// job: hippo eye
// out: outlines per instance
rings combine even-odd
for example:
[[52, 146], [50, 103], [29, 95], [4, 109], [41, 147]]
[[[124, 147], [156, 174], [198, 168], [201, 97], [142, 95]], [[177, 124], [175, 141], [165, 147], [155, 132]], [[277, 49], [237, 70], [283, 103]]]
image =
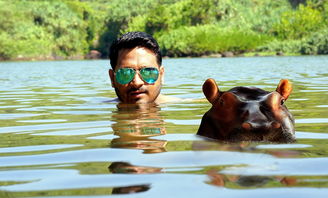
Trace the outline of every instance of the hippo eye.
[[285, 99], [281, 99], [281, 105], [283, 105], [285, 103]]

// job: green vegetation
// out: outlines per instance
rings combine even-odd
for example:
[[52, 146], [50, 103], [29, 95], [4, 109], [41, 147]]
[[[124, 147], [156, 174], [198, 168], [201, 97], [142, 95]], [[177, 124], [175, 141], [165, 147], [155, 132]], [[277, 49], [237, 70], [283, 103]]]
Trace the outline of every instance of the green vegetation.
[[251, 0], [247, 1], [227, 0], [117, 0], [106, 1], [102, 0], [54, 0], [48, 1], [26, 0], [0, 0], [0, 60], [20, 59], [24, 60], [37, 59], [57, 59], [82, 58], [91, 50], [99, 50], [104, 58], [108, 56], [108, 46], [116, 37], [128, 31], [144, 31], [153, 35], [158, 41], [162, 49], [163, 55], [170, 56], [197, 56], [221, 53], [229, 51], [235, 54], [246, 53], [274, 54], [278, 52], [288, 54], [328, 54], [328, 1], [322, 0]]

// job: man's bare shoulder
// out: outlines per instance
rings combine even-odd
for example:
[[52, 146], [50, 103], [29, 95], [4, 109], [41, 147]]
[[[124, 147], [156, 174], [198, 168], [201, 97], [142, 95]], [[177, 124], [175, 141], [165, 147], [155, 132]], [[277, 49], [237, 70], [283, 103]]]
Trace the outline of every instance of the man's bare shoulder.
[[[185, 99], [172, 96], [171, 96], [160, 94], [155, 101], [156, 104], [162, 104], [169, 103], [182, 102], [195, 101], [199, 101], [196, 99]], [[120, 102], [119, 98], [113, 98], [108, 100], [107, 100], [104, 102], [111, 103], [118, 103]], [[198, 100], [201, 101], [203, 100]]]
[[180, 98], [172, 96], [164, 95], [160, 94], [156, 100], [155, 102], [158, 104], [168, 103], [181, 102], [186, 102], [193, 101], [196, 99], [190, 99]]

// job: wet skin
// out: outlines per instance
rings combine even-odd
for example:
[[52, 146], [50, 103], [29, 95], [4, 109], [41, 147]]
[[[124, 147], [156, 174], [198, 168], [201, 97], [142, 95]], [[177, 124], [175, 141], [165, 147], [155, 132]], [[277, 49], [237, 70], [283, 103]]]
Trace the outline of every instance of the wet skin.
[[254, 87], [236, 87], [225, 92], [221, 92], [213, 79], [209, 79], [204, 82], [203, 91], [207, 99], [212, 105], [211, 109], [207, 112], [204, 115], [197, 134], [210, 138], [219, 140], [236, 141], [262, 141], [285, 142], [295, 142], [294, 120], [292, 115], [288, 110], [284, 103], [288, 98], [292, 90], [292, 84], [287, 80], [281, 80], [275, 91], [270, 92]]
[[[137, 47], [132, 49], [123, 49], [119, 51], [117, 63], [115, 71], [109, 69], [109, 75], [113, 86], [120, 101], [124, 103], [136, 104], [141, 103], [148, 103], [157, 102], [162, 97], [159, 97], [164, 73], [164, 67], [159, 65], [158, 65], [155, 54], [150, 50], [146, 48], [141, 47]], [[115, 76], [115, 72], [119, 69], [124, 67], [133, 68], [137, 70], [137, 72], [132, 81], [127, 84], [120, 84], [116, 81]], [[139, 73], [140, 68], [141, 69], [145, 67], [154, 67], [159, 69], [159, 76], [156, 82], [152, 84], [148, 84], [147, 82], [143, 81]]]

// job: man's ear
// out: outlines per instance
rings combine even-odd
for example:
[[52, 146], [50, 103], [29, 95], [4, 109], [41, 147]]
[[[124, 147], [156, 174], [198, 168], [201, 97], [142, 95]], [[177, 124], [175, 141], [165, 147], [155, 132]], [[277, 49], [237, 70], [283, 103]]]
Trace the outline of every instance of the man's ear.
[[285, 100], [287, 100], [292, 91], [292, 85], [290, 81], [286, 79], [281, 79], [276, 89], [277, 92], [284, 97]]
[[111, 69], [109, 69], [109, 76], [111, 81], [111, 85], [114, 89], [115, 85], [115, 78], [114, 71]]
[[209, 102], [213, 104], [215, 100], [216, 100], [218, 96], [219, 98], [219, 89], [215, 81], [216, 80], [209, 78], [211, 79], [207, 79], [204, 83], [202, 87], [203, 91], [204, 94]]
[[159, 70], [161, 78], [160, 81], [161, 79], [161, 84], [164, 84], [164, 75], [165, 71], [164, 66], [160, 66]]

